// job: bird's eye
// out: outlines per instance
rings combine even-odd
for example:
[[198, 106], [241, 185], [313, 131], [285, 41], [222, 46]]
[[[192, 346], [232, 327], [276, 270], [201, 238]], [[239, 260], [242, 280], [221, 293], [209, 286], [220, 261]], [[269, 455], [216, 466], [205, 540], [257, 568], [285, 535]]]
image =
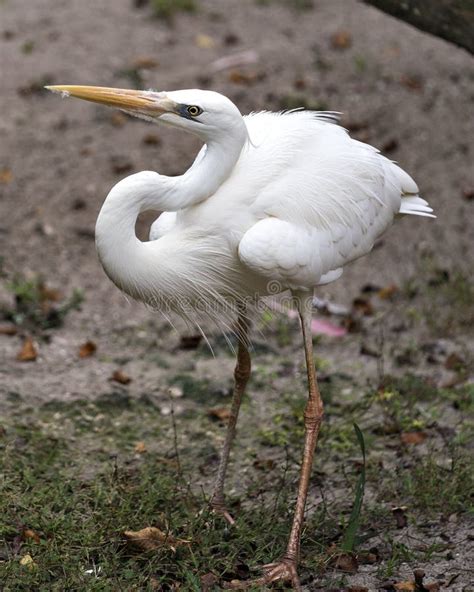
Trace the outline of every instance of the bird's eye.
[[187, 112], [189, 116], [195, 117], [201, 114], [202, 113], [202, 109], [200, 107], [193, 105], [191, 105], [187, 107]]

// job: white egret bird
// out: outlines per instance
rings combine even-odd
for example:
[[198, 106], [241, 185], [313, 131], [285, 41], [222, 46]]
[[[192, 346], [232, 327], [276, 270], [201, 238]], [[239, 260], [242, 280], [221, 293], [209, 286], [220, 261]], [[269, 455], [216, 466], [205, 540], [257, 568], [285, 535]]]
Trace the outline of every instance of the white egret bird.
[[[168, 92], [143, 91], [81, 86], [51, 86], [49, 90], [118, 108], [137, 117], [182, 129], [197, 135], [205, 144], [192, 165], [182, 176], [168, 177], [148, 170], [128, 176], [111, 189], [102, 207], [96, 224], [96, 244], [100, 260], [109, 278], [128, 295], [166, 311], [175, 311], [189, 319], [197, 309], [227, 328], [229, 311], [237, 310], [239, 342], [231, 413], [211, 505], [232, 522], [224, 504], [224, 479], [241, 400], [250, 372], [247, 307], [270, 292], [291, 290], [301, 319], [309, 393], [304, 415], [305, 434], [303, 460], [293, 523], [285, 555], [264, 569], [262, 576], [250, 584], [242, 582], [234, 587], [262, 586], [278, 580], [289, 580], [300, 591], [297, 569], [301, 534], [313, 456], [323, 415], [323, 406], [317, 384], [310, 327], [313, 288], [340, 278], [344, 265], [371, 251], [375, 241], [391, 224], [398, 213], [431, 216], [432, 209], [418, 195], [418, 187], [410, 176], [372, 147], [352, 139], [336, 122], [337, 114], [296, 110], [285, 113], [261, 112], [243, 116], [227, 97], [213, 91], [187, 90]], [[139, 241], [134, 231], [139, 212], [152, 209], [164, 212], [152, 226], [149, 242]]]

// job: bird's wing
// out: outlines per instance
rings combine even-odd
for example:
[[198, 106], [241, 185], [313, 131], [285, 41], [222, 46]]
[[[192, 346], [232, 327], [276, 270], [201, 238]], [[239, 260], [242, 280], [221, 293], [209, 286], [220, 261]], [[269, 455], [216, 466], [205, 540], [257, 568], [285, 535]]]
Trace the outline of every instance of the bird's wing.
[[176, 222], [177, 212], [162, 212], [158, 218], [154, 221], [150, 228], [149, 236], [149, 240], [152, 241], [156, 240], [160, 238], [172, 230]]
[[422, 200], [416, 196], [418, 189], [414, 181], [396, 165], [381, 155], [375, 148], [352, 139], [345, 130], [317, 114], [310, 112], [295, 112], [286, 114], [257, 114], [246, 118], [250, 139], [254, 146], [239, 160], [240, 175], [259, 179], [254, 194], [255, 198], [249, 206], [257, 222], [243, 235], [239, 245], [239, 258], [251, 269], [264, 276], [282, 283], [282, 287], [307, 288], [340, 276], [339, 268], [370, 251], [376, 239], [392, 222], [394, 217], [401, 209], [403, 195], [410, 194], [410, 200]]

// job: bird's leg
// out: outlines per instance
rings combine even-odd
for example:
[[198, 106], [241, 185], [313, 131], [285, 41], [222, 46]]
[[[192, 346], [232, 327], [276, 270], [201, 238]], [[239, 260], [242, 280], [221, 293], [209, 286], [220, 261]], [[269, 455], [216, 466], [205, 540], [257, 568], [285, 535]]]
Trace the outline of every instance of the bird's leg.
[[224, 483], [231, 446], [235, 436], [238, 416], [243, 395], [245, 391], [246, 385], [250, 376], [251, 364], [250, 354], [247, 346], [248, 340], [249, 323], [243, 310], [239, 313], [238, 322], [238, 336], [239, 340], [236, 365], [234, 373], [234, 387], [226, 435], [222, 450], [214, 489], [210, 504], [213, 510], [223, 515], [230, 524], [234, 524], [234, 520], [226, 508], [224, 497]]
[[285, 553], [281, 559], [274, 563], [264, 566], [264, 575], [258, 579], [242, 582], [233, 582], [226, 584], [226, 588], [241, 589], [257, 586], [264, 586], [276, 581], [291, 581], [294, 590], [302, 591], [297, 572], [297, 567], [299, 558], [300, 544], [306, 502], [314, 453], [323, 416], [323, 405], [316, 379], [316, 373], [314, 364], [311, 328], [311, 316], [312, 298], [305, 293], [295, 293], [297, 299], [303, 335], [308, 382], [308, 399], [304, 413], [305, 436], [303, 456], [296, 504], [292, 527]]

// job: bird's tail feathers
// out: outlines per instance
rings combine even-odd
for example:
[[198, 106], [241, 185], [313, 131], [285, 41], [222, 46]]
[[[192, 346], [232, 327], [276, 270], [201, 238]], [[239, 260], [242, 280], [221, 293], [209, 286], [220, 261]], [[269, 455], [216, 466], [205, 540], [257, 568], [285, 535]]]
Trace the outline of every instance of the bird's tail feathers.
[[433, 209], [429, 205], [427, 201], [420, 197], [416, 195], [407, 195], [402, 197], [400, 208], [398, 214], [405, 214], [423, 216], [427, 217], [436, 218], [436, 216], [432, 213]]

